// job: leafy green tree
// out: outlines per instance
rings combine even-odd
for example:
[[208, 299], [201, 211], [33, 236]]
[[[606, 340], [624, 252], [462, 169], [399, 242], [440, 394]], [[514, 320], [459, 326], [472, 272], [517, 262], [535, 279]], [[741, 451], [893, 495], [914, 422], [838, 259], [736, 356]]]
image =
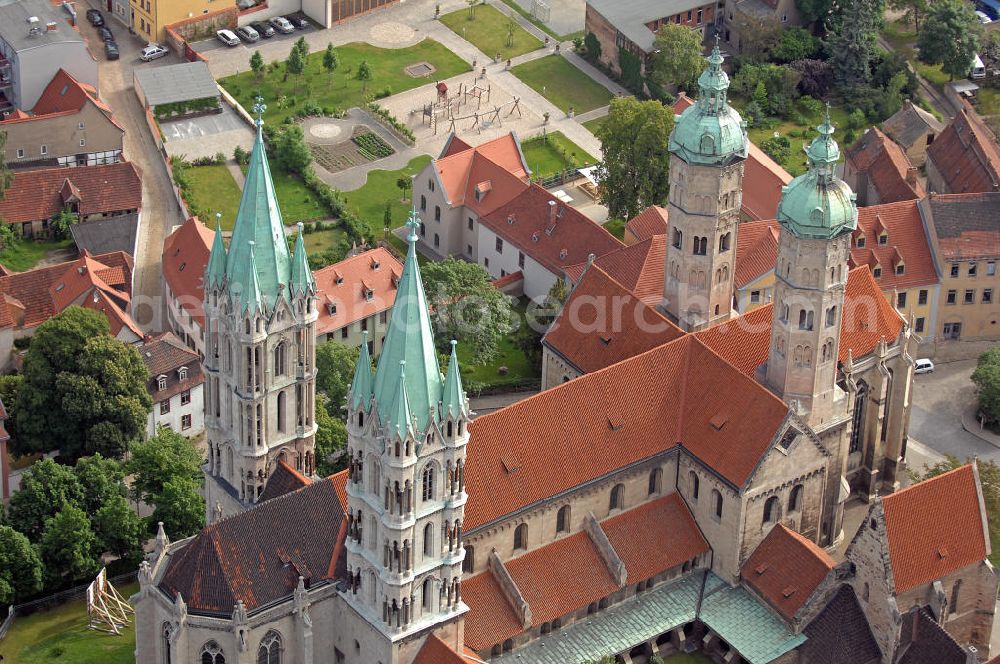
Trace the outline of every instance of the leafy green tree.
[[[760, 64], [748, 63], [742, 67], [733, 80], [732, 87], [733, 92], [744, 97], [749, 97], [759, 105], [766, 115], [785, 117], [794, 109], [794, 101], [798, 96], [799, 73], [788, 66], [766, 63]], [[763, 82], [765, 94], [761, 94], [759, 87]]]
[[65, 239], [71, 235], [70, 227], [79, 221], [78, 217], [68, 209], [64, 208], [54, 217], [49, 222], [49, 229], [51, 236], [55, 239]]
[[345, 402], [355, 370], [359, 355], [359, 348], [346, 346], [336, 341], [327, 341], [316, 347], [316, 367], [317, 371], [316, 384], [317, 389], [325, 394], [327, 400], [327, 408], [331, 416], [338, 419], [344, 419], [342, 408]]
[[975, 14], [974, 6], [962, 0], [939, 0], [931, 5], [926, 18], [923, 31], [918, 34], [917, 44], [920, 60], [929, 64], [940, 64], [943, 72], [949, 74], [951, 78], [968, 76], [972, 64], [982, 42], [983, 28]]
[[480, 364], [488, 362], [495, 357], [501, 340], [513, 329], [513, 312], [510, 298], [493, 286], [490, 276], [482, 266], [450, 257], [443, 261], [431, 263], [422, 268], [423, 283], [432, 313], [431, 319], [434, 329], [439, 352], [450, 352], [450, 339], [461, 339], [463, 344], [471, 350], [474, 363]]
[[304, 72], [306, 64], [306, 59], [299, 48], [293, 47], [285, 63], [285, 72], [284, 79], [286, 82], [290, 75], [297, 77]]
[[885, 0], [851, 0], [840, 8], [840, 13], [832, 20], [834, 32], [829, 41], [830, 59], [834, 82], [846, 94], [859, 86], [867, 85], [871, 79], [871, 64], [876, 52], [876, 39], [878, 30], [881, 24]]
[[196, 534], [205, 526], [205, 499], [199, 494], [200, 482], [184, 477], [168, 478], [163, 484], [161, 491], [152, 497], [152, 503], [156, 506], [149, 523], [163, 522], [165, 531], [172, 540], [181, 539]]
[[629, 219], [650, 205], [665, 205], [668, 192], [669, 136], [674, 126], [673, 110], [657, 101], [641, 102], [633, 98], [616, 98], [611, 101], [608, 119], [597, 131], [597, 136], [601, 142], [604, 158], [597, 166], [597, 179], [600, 186], [602, 204], [608, 207], [610, 218]]
[[[335, 473], [346, 467], [347, 459], [341, 454], [347, 445], [347, 429], [342, 417], [335, 417], [330, 414], [328, 401], [325, 395], [320, 392], [317, 396], [317, 407], [315, 413], [317, 428], [315, 439], [316, 449], [316, 470], [317, 474], [324, 477]], [[330, 457], [337, 456], [335, 460]]]
[[148, 440], [135, 444], [131, 450], [131, 457], [127, 465], [127, 470], [133, 477], [133, 490], [137, 498], [147, 502], [152, 501], [154, 495], [162, 493], [166, 480], [179, 478], [199, 482], [202, 477], [201, 467], [202, 458], [191, 442], [178, 433], [166, 427], [160, 427], [155, 435]]
[[928, 12], [929, 6], [928, 0], [887, 0], [888, 7], [899, 12], [904, 12], [904, 17], [907, 22], [912, 22], [915, 30], [919, 35], [922, 20]]
[[[13, 225], [5, 222], [0, 218], [0, 252], [10, 249], [17, 245], [20, 239], [14, 229]], [[2, 196], [0, 196], [0, 200], [2, 200]]]
[[626, 48], [622, 47], [619, 50], [619, 62], [621, 71], [620, 78], [621, 84], [627, 89], [633, 93], [640, 96], [643, 94], [645, 82], [642, 76], [642, 60]]
[[[8, 189], [12, 182], [14, 177], [12, 171], [7, 167], [5, 163], [0, 163], [0, 200], [4, 199], [6, 190]], [[0, 132], [0, 153], [3, 155], [7, 139], [7, 133], [5, 130]]]
[[303, 59], [307, 58], [309, 55], [309, 47], [307, 42], [304, 37], [300, 36], [296, 41], [293, 46], [293, 50], [296, 50], [302, 55]]
[[680, 24], [667, 23], [658, 30], [654, 43], [650, 77], [659, 85], [689, 90], [706, 65], [702, 54], [702, 37], [701, 32]]
[[39, 545], [40, 554], [45, 565], [48, 587], [53, 588], [71, 585], [75, 582], [90, 578], [100, 569], [99, 557], [101, 545], [86, 514], [78, 507], [66, 504], [58, 513], [46, 520]]
[[832, 5], [832, 0], [795, 0], [795, 4], [803, 21], [807, 24], [812, 24], [823, 21], [829, 15]]
[[108, 499], [94, 514], [93, 526], [103, 549], [121, 558], [137, 560], [141, 556], [146, 527], [143, 521], [130, 505], [124, 496], [116, 495]]
[[101, 506], [118, 497], [125, 497], [127, 493], [124, 483], [124, 469], [121, 463], [114, 459], [106, 458], [99, 454], [79, 459], [74, 468], [74, 472], [77, 477], [84, 494], [81, 505], [88, 514], [95, 514]]
[[65, 505], [80, 506], [84, 501], [84, 492], [74, 471], [70, 468], [58, 464], [50, 459], [43, 459], [32, 465], [22, 477], [20, 489], [11, 496], [9, 508], [9, 523], [17, 530], [34, 542], [38, 542], [45, 525], [45, 520], [61, 510]]
[[512, 18], [508, 20], [506, 28], [506, 39], [505, 43], [508, 48], [513, 47], [515, 35], [518, 28], [517, 22]]
[[324, 69], [328, 74], [332, 82], [334, 72], [339, 67], [339, 60], [338, 55], [332, 43], [329, 43], [324, 53], [322, 63]]
[[778, 135], [767, 139], [762, 142], [760, 146], [765, 153], [780, 164], [785, 163], [790, 156], [791, 152], [791, 147], [789, 139], [785, 136]]
[[312, 160], [312, 155], [305, 142], [302, 128], [298, 125], [294, 124], [288, 126], [278, 137], [275, 148], [275, 153], [277, 161], [285, 170], [299, 174], [304, 175]]
[[367, 60], [362, 60], [358, 67], [357, 73], [356, 75], [357, 79], [363, 82], [363, 93], [367, 88], [368, 83], [373, 80], [374, 77], [372, 69]]
[[976, 386], [979, 402], [979, 406], [982, 413], [987, 419], [993, 422], [1000, 420], [1000, 348], [993, 348], [979, 356], [976, 369], [972, 373], [971, 380]]
[[0, 604], [10, 604], [39, 592], [43, 585], [43, 569], [42, 562], [36, 550], [25, 536], [8, 526], [0, 526]]
[[734, 25], [739, 34], [740, 49], [741, 57], [757, 63], [770, 61], [774, 50], [778, 47], [782, 31], [782, 25], [776, 18], [752, 15], [747, 13], [740, 13], [735, 18]]
[[787, 63], [799, 60], [816, 58], [820, 53], [822, 46], [820, 40], [803, 28], [795, 26], [781, 30], [779, 41], [772, 54], [773, 59], [779, 62]]
[[593, 63], [599, 62], [601, 57], [602, 47], [600, 42], [594, 32], [588, 32], [584, 38], [584, 45], [587, 60]]
[[397, 186], [401, 192], [401, 202], [406, 202], [406, 197], [407, 193], [412, 187], [412, 178], [408, 176], [402, 176], [397, 179]]
[[262, 56], [260, 50], [255, 50], [251, 56], [249, 62], [250, 68], [258, 79], [262, 77], [266, 67]]
[[[6, 375], [0, 375], [0, 398], [6, 411], [7, 417], [5, 424], [5, 428], [11, 438], [16, 438], [17, 432], [16, 422], [18, 409], [18, 395], [20, 387], [23, 382], [23, 375], [19, 374], [8, 374]], [[9, 448], [14, 449], [13, 444]]]

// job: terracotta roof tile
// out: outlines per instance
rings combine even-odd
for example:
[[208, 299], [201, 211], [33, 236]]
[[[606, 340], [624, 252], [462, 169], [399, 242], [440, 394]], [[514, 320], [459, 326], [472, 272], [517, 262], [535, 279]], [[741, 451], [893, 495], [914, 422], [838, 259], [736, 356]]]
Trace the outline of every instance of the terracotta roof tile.
[[734, 276], [734, 288], [742, 288], [765, 274], [773, 270], [776, 263], [780, 230], [780, 224], [775, 220], [763, 220], [740, 223], [738, 231], [736, 253], [736, 266]]
[[745, 164], [742, 191], [741, 211], [752, 220], [775, 218], [781, 195], [782, 187], [790, 183], [792, 178], [788, 172], [754, 144], [751, 141], [748, 145], [748, 156]]
[[[313, 272], [317, 284], [319, 315], [316, 325], [316, 334], [321, 335], [341, 328], [356, 321], [373, 316], [391, 308], [395, 300], [397, 289], [397, 281], [402, 272], [402, 265], [386, 248], [378, 247]], [[366, 288], [371, 290], [372, 297], [367, 299], [363, 293]]]
[[428, 636], [415, 657], [412, 661], [412, 664], [468, 664], [468, 660], [462, 655], [458, 653], [436, 635], [432, 633]]
[[889, 138], [877, 127], [871, 127], [851, 146], [847, 150], [847, 161], [857, 172], [866, 174], [868, 180], [878, 194], [879, 202], [884, 204], [917, 199], [925, 195], [924, 189], [917, 178], [917, 171], [901, 147]]
[[926, 133], [931, 132], [936, 135], [944, 130], [945, 125], [936, 119], [932, 114], [917, 106], [913, 105], [911, 101], [907, 100], [899, 111], [883, 122], [881, 126], [885, 133], [897, 143], [907, 149], [913, 145], [918, 140], [923, 140]]
[[137, 210], [142, 205], [141, 176], [131, 162], [120, 162], [115, 164], [67, 168], [60, 168], [25, 171], [15, 171], [13, 180], [4, 199], [0, 201], [0, 217], [8, 223], [48, 220], [63, 210], [62, 190], [67, 180], [79, 191], [79, 213], [84, 215]]
[[[199, 355], [184, 345], [171, 331], [146, 339], [139, 349], [150, 376], [147, 382], [147, 388], [155, 400], [159, 401], [203, 383], [204, 379]], [[159, 389], [158, 379], [161, 375], [166, 378], [166, 386], [164, 390]], [[181, 380], [178, 371], [182, 368], [186, 368], [186, 378]]]
[[947, 261], [1000, 257], [1000, 230], [996, 221], [1000, 214], [1000, 192], [941, 195], [932, 196], [920, 204], [930, 213], [942, 258]]
[[984, 532], [982, 507], [978, 492], [978, 479], [971, 464], [914, 485], [882, 498], [886, 522], [887, 537], [894, 584], [897, 594], [942, 577], [947, 574], [982, 561], [987, 557], [988, 547]]
[[[514, 133], [509, 133], [476, 147], [461, 150], [454, 140], [444, 155], [434, 162], [434, 166], [447, 193], [451, 206], [468, 205], [480, 215], [484, 215], [507, 202], [527, 187], [528, 171], [523, 161], [518, 141]], [[489, 183], [489, 192], [484, 196], [476, 197], [476, 187], [484, 183]]]
[[787, 620], [793, 620], [796, 614], [834, 567], [835, 563], [827, 553], [814, 543], [782, 524], [775, 525], [743, 565], [741, 575], [742, 580], [767, 601]]
[[[639, 242], [613, 250], [597, 257], [594, 263], [643, 302], [654, 307], [662, 303], [666, 247], [666, 236], [661, 234]], [[564, 268], [564, 273], [572, 282], [578, 283], [588, 263], [584, 262]]]
[[204, 327], [204, 313], [203, 309], [204, 289], [203, 279], [214, 238], [215, 232], [202, 224], [196, 216], [187, 220], [165, 239], [162, 257], [162, 273], [175, 302], [191, 316], [200, 327]]
[[94, 101], [97, 97], [97, 92], [93, 87], [78, 81], [63, 69], [59, 69], [46, 87], [31, 112], [36, 116], [68, 111], [78, 111], [89, 101]]
[[306, 477], [282, 460], [278, 460], [274, 470], [265, 485], [258, 502], [263, 502], [286, 494], [299, 489], [312, 483], [310, 479]]
[[603, 521], [601, 525], [613, 547], [625, 565], [629, 584], [649, 579], [662, 572], [682, 564], [709, 550], [709, 545], [701, 533], [688, 508], [677, 492], [642, 504]]
[[522, 632], [522, 624], [505, 596], [492, 572], [488, 570], [462, 580], [462, 599], [471, 608], [465, 617], [465, 629], [464, 640], [467, 645], [477, 651], [488, 649]]
[[994, 135], [967, 102], [962, 101], [963, 109], [927, 149], [927, 158], [939, 172], [949, 193], [974, 193], [1000, 190], [1000, 156]]
[[[938, 279], [931, 248], [924, 230], [918, 200], [908, 200], [901, 202], [859, 208], [858, 226], [854, 234], [851, 253], [851, 265], [881, 266], [881, 276], [875, 280], [883, 290], [897, 289], [902, 290], [918, 286], [937, 284]], [[862, 235], [865, 239], [865, 248], [857, 249], [857, 241]], [[886, 234], [886, 244], [879, 244], [880, 233]], [[899, 263], [903, 265], [904, 274], [896, 274]]]
[[452, 133], [448, 138], [442, 152], [438, 158], [443, 158], [451, 155], [460, 152], [470, 149], [472, 146], [465, 142], [454, 133]]
[[640, 242], [651, 238], [656, 235], [665, 235], [668, 223], [668, 214], [665, 208], [657, 206], [649, 206], [632, 219], [627, 222], [625, 228], [634, 237], [636, 242]]

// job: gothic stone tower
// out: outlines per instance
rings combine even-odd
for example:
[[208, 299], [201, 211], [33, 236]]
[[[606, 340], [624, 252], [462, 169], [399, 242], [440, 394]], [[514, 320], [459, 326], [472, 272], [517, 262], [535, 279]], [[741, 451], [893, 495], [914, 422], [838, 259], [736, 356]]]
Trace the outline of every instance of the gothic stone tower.
[[301, 231], [293, 253], [289, 252], [263, 142], [261, 113], [266, 109], [257, 98], [257, 134], [228, 252], [218, 225], [204, 280], [206, 348], [203, 364], [206, 377], [205, 416], [210, 459], [206, 468], [206, 501], [208, 522], [254, 505], [279, 459], [308, 475], [314, 471], [314, 431], [316, 286], [309, 268]]
[[741, 200], [742, 177], [748, 146], [745, 124], [738, 113], [727, 104], [728, 76], [721, 68], [723, 59], [717, 43], [708, 60], [709, 65], [699, 78], [699, 99], [679, 116], [670, 138], [670, 189], [668, 202], [670, 234], [666, 255], [664, 306], [665, 312], [685, 330], [698, 330], [729, 317], [732, 311], [735, 255]]
[[461, 628], [460, 616], [468, 609], [461, 600], [462, 522], [466, 499], [464, 469], [470, 411], [462, 385], [454, 340], [446, 378], [441, 375], [415, 250], [420, 222], [414, 210], [409, 220], [409, 249], [378, 366], [373, 379], [366, 345], [362, 349], [348, 400], [348, 450], [352, 461], [347, 489], [348, 505], [347, 568], [352, 582], [345, 595], [350, 606], [384, 636], [387, 663], [406, 662], [406, 638], [432, 629]]

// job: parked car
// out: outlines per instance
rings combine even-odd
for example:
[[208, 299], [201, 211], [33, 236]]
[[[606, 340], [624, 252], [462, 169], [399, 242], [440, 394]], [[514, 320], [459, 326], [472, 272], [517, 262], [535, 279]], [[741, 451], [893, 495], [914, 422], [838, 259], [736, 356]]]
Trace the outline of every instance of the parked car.
[[115, 41], [114, 35], [112, 31], [106, 26], [101, 26], [97, 28], [98, 34], [104, 42]]
[[914, 374], [921, 374], [932, 373], [934, 370], [934, 363], [929, 359], [916, 359], [914, 366]]
[[165, 56], [170, 52], [167, 48], [157, 43], [150, 43], [145, 47], [144, 47], [140, 55], [140, 59], [143, 61], [151, 61]]
[[250, 26], [244, 26], [236, 29], [236, 34], [243, 42], [252, 43], [256, 42], [260, 39], [260, 35]]
[[305, 29], [309, 27], [310, 23], [303, 13], [297, 13], [285, 17], [289, 22], [293, 24], [296, 28], [301, 29]]
[[118, 46], [116, 42], [112, 41], [104, 41], [106, 56], [108, 60], [117, 60], [120, 58], [120, 54]]
[[224, 29], [217, 31], [217, 38], [225, 45], [232, 47], [240, 45], [240, 39], [231, 31], [227, 29]]
[[993, 22], [989, 15], [982, 11], [978, 10], [974, 12], [982, 24], [987, 24]]
[[277, 16], [270, 19], [270, 24], [278, 31], [287, 34], [294, 32], [295, 28], [292, 23], [285, 18], [280, 16]]
[[249, 24], [249, 27], [253, 28], [258, 35], [263, 38], [268, 39], [274, 36], [275, 30], [270, 24], [258, 21]]
[[99, 10], [91, 9], [86, 11], [86, 19], [90, 22], [92, 26], [97, 27], [103, 26], [105, 23], [103, 15]]

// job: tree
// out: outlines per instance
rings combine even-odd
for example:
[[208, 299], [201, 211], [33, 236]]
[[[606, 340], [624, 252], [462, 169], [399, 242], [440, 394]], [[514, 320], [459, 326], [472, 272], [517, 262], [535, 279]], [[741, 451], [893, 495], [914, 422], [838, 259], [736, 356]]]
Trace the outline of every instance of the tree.
[[255, 50], [251, 56], [249, 62], [250, 67], [258, 79], [262, 77], [266, 66], [259, 50]]
[[101, 506], [116, 498], [128, 495], [124, 483], [124, 469], [121, 463], [114, 459], [105, 458], [99, 454], [88, 457], [84, 457], [78, 460], [74, 468], [74, 472], [84, 493], [81, 505], [88, 514], [95, 514]]
[[772, 54], [773, 59], [779, 62], [786, 63], [806, 59], [816, 58], [821, 50], [821, 41], [803, 28], [795, 26], [781, 30], [779, 41]]
[[367, 85], [373, 78], [373, 72], [367, 60], [362, 60], [358, 67], [357, 73], [356, 75], [357, 79], [363, 82], [363, 92], [367, 89]]
[[326, 396], [322, 393], [318, 393], [315, 415], [317, 430], [315, 438], [316, 471], [319, 476], [328, 476], [345, 468], [347, 460], [343, 453], [346, 448], [347, 440], [347, 431], [345, 422], [340, 418], [330, 415], [329, 406]]
[[406, 202], [406, 197], [407, 193], [412, 187], [412, 178], [408, 176], [402, 176], [398, 178], [397, 183], [396, 183], [401, 192], [401, 202]]
[[312, 160], [312, 155], [305, 142], [302, 128], [298, 125], [294, 124], [285, 128], [278, 137], [275, 148], [276, 161], [286, 170], [303, 176]]
[[828, 61], [807, 59], [791, 63], [790, 67], [800, 75], [798, 90], [801, 94], [819, 98], [829, 91], [832, 79], [832, 70]]
[[972, 64], [982, 42], [983, 28], [975, 14], [974, 6], [962, 0], [941, 0], [932, 4], [927, 14], [923, 31], [918, 34], [917, 44], [920, 60], [929, 64], [940, 64], [943, 72], [949, 74], [951, 78], [968, 76]]
[[316, 388], [325, 394], [330, 415], [338, 419], [343, 419], [344, 415], [341, 409], [345, 402], [355, 370], [359, 355], [359, 348], [346, 346], [335, 341], [327, 341], [316, 347]]
[[151, 498], [155, 508], [150, 520], [151, 525], [162, 521], [166, 533], [173, 540], [181, 539], [196, 534], [205, 526], [205, 499], [199, 494], [200, 483], [187, 477], [176, 477], [167, 480], [163, 483], [161, 491]]
[[800, 14], [801, 19], [807, 24], [812, 24], [823, 21], [827, 17], [830, 12], [832, 4], [832, 0], [795, 0], [795, 4]]
[[0, 375], [0, 401], [2, 401], [7, 417], [4, 425], [9, 436], [13, 439], [17, 437], [17, 428], [16, 423], [18, 408], [18, 403], [17, 399], [21, 384], [23, 383], [23, 376], [20, 374], [9, 374], [5, 375]]
[[392, 227], [392, 201], [386, 201], [383, 217], [384, 235], [387, 240]]
[[332, 83], [333, 75], [339, 64], [339, 60], [338, 55], [332, 43], [329, 43], [324, 53], [322, 61], [323, 68], [326, 70]]
[[980, 411], [985, 418], [992, 422], [1000, 421], [1000, 348], [993, 348], [979, 356], [976, 369], [972, 373], [971, 380], [976, 385]]
[[39, 550], [46, 569], [47, 586], [53, 588], [71, 584], [76, 581], [86, 579], [96, 574], [100, 567], [98, 556], [100, 552], [100, 543], [86, 514], [76, 506], [66, 505], [54, 516], [46, 520], [39, 545]]
[[304, 60], [308, 58], [309, 52], [309, 47], [304, 37], [300, 36], [296, 41], [293, 46], [293, 50], [297, 50], [302, 56]]
[[702, 53], [702, 39], [701, 32], [680, 24], [668, 23], [659, 29], [655, 38], [650, 76], [655, 83], [664, 86], [690, 90], [693, 83], [704, 68], [705, 62]]
[[600, 187], [601, 203], [608, 207], [611, 219], [630, 219], [650, 205], [665, 205], [668, 193], [669, 137], [674, 125], [673, 110], [656, 101], [641, 102], [633, 98], [616, 98], [611, 101], [608, 119], [597, 131], [597, 136], [601, 142], [604, 158], [597, 166], [597, 180]]
[[55, 216], [49, 222], [49, 229], [51, 236], [55, 239], [65, 239], [71, 235], [70, 227], [79, 221], [78, 217], [65, 207]]
[[423, 282], [429, 305], [433, 312], [431, 318], [434, 328], [439, 352], [450, 351], [450, 339], [460, 339], [471, 350], [474, 363], [481, 364], [490, 361], [496, 354], [501, 339], [513, 330], [511, 301], [509, 297], [494, 287], [486, 270], [478, 265], [450, 257], [443, 261], [431, 263], [422, 268]]
[[594, 32], [588, 32], [584, 38], [584, 42], [586, 58], [590, 62], [595, 63], [599, 62], [601, 57], [602, 47], [600, 42]]
[[161, 427], [154, 436], [133, 446], [127, 470], [133, 477], [132, 485], [135, 496], [143, 501], [150, 502], [156, 494], [162, 493], [166, 480], [179, 478], [199, 482], [202, 477], [201, 469], [202, 459], [199, 453], [189, 441], [178, 433], [166, 427]]
[[[0, 163], [0, 200], [4, 199], [6, 190], [9, 188], [13, 180], [13, 174], [5, 163]], [[4, 153], [7, 137], [7, 131], [0, 131], [0, 154]]]
[[[794, 101], [798, 96], [799, 75], [796, 70], [784, 65], [745, 63], [732, 82], [732, 91], [736, 94], [750, 98], [760, 106], [766, 115], [784, 117], [788, 116], [794, 109]], [[762, 83], [764, 87], [763, 95], [759, 87]]]
[[887, 4], [891, 9], [905, 13], [904, 18], [907, 22], [912, 22], [914, 26], [915, 32], [920, 33], [921, 21], [928, 11], [929, 4], [928, 0], [888, 0]]
[[843, 6], [833, 22], [837, 24], [830, 41], [831, 64], [834, 82], [842, 91], [848, 92], [857, 87], [867, 85], [871, 76], [871, 63], [876, 51], [876, 42], [877, 32], [882, 20], [883, 0], [854, 0]]
[[0, 252], [5, 251], [16, 246], [20, 239], [17, 235], [12, 224], [7, 223], [0, 219]]
[[507, 23], [507, 32], [505, 45], [509, 48], [513, 47], [514, 43], [514, 39], [518, 25], [516, 21], [512, 18], [510, 18]]
[[781, 164], [785, 163], [790, 156], [791, 152], [791, 147], [789, 139], [785, 136], [778, 135], [767, 139], [762, 142], [760, 146], [763, 151], [775, 161]]
[[284, 80], [287, 81], [289, 75], [293, 75], [297, 77], [303, 73], [306, 65], [306, 60], [300, 49], [296, 47], [293, 47], [285, 63], [285, 70]]
[[118, 495], [112, 497], [95, 512], [93, 524], [102, 549], [121, 558], [135, 560], [141, 557], [145, 531], [145, 523], [131, 507], [125, 497]]
[[42, 459], [31, 466], [22, 477], [20, 489], [11, 496], [9, 508], [9, 523], [17, 530], [25, 535], [33, 542], [38, 542], [42, 534], [46, 520], [67, 506], [80, 506], [84, 500], [84, 491], [72, 469], [58, 464], [50, 459]]
[[39, 592], [43, 585], [43, 569], [42, 562], [37, 552], [26, 537], [9, 526], [0, 526], [0, 604], [10, 604]]
[[778, 47], [782, 31], [782, 24], [774, 17], [757, 16], [745, 13], [739, 13], [734, 22], [735, 26], [739, 33], [741, 56], [755, 62], [765, 62], [773, 59], [772, 53]]
[[466, 0], [466, 4], [467, 4], [469, 8], [468, 15], [468, 20], [475, 20], [475, 8], [477, 4], [478, 4], [480, 0]]

